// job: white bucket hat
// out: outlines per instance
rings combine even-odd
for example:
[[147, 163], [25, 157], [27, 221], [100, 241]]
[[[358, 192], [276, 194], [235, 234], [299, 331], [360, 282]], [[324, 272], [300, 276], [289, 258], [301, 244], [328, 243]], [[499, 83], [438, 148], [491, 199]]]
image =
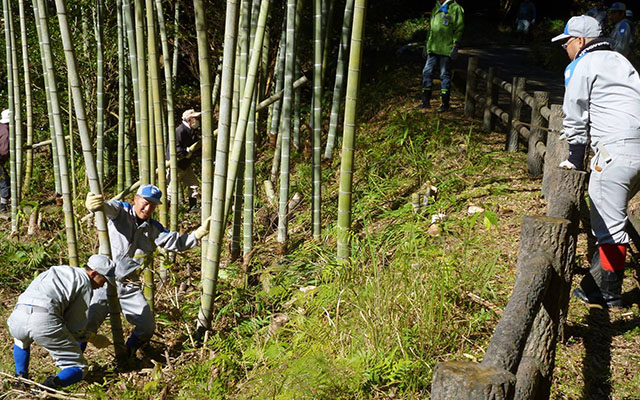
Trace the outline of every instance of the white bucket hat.
[[8, 109], [4, 109], [6, 110], [3, 110], [0, 116], [0, 123], [4, 124], [8, 124], [10, 121], [10, 110]]

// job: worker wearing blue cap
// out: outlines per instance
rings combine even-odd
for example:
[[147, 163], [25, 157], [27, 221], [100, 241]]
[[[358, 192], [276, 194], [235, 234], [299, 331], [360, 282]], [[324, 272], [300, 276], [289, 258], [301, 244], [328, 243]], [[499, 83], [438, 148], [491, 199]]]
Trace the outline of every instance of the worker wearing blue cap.
[[[112, 253], [112, 258], [117, 265], [116, 279], [121, 309], [126, 319], [135, 327], [126, 344], [130, 355], [134, 355], [136, 350], [150, 340], [155, 331], [155, 321], [153, 313], [144, 297], [138, 277], [138, 270], [146, 256], [151, 255], [159, 247], [170, 251], [181, 252], [195, 247], [209, 231], [209, 220], [190, 234], [183, 234], [166, 230], [162, 224], [151, 217], [157, 205], [162, 204], [162, 192], [155, 185], [141, 185], [134, 197], [133, 204], [121, 201], [104, 202], [103, 196], [88, 192], [85, 204], [87, 209], [92, 212], [102, 210], [108, 219], [108, 230]], [[107, 292], [106, 288], [95, 291], [91, 303], [87, 330], [96, 332], [108, 314]]]

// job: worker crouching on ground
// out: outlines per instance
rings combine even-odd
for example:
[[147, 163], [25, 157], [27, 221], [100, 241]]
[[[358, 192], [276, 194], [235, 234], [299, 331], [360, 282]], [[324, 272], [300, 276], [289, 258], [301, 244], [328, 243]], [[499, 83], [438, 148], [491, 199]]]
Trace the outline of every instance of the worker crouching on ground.
[[[116, 263], [116, 277], [118, 297], [122, 311], [126, 319], [134, 326], [134, 330], [126, 342], [128, 353], [130, 357], [135, 355], [136, 350], [150, 340], [155, 331], [155, 321], [153, 313], [144, 297], [138, 277], [138, 270], [145, 257], [152, 255], [157, 247], [176, 252], [181, 252], [197, 246], [199, 242], [209, 231], [209, 220], [190, 234], [167, 231], [162, 224], [151, 217], [157, 205], [161, 204], [162, 192], [154, 185], [142, 185], [137, 191], [132, 204], [120, 201], [104, 202], [102, 195], [88, 193], [85, 204], [88, 210], [92, 212], [100, 210], [104, 212], [108, 220], [108, 230], [113, 259]], [[95, 291], [91, 301], [87, 331], [96, 332], [108, 314], [108, 304], [106, 287]]]
[[86, 373], [88, 365], [77, 342], [88, 341], [94, 343], [95, 340], [102, 342], [107, 338], [88, 334], [86, 330], [89, 306], [93, 290], [103, 287], [106, 282], [114, 286], [114, 265], [108, 257], [101, 255], [92, 255], [83, 269], [64, 265], [54, 266], [37, 276], [24, 292], [19, 297], [14, 310], [7, 321], [10, 333], [14, 338], [13, 352], [16, 371], [16, 376], [28, 378], [31, 342], [36, 342], [45, 348], [53, 358], [55, 363], [61, 370], [57, 375], [46, 378], [43, 385], [53, 388], [64, 387], [81, 381]]
[[588, 16], [571, 17], [562, 33], [551, 40], [564, 41], [563, 46], [572, 61], [565, 71], [565, 93], [563, 107], [565, 117], [563, 121], [564, 133], [569, 144], [570, 155], [559, 167], [571, 169], [582, 169], [589, 135], [594, 156], [591, 160], [591, 171], [588, 191], [590, 200], [591, 228], [597, 242], [597, 249], [592, 259], [590, 270], [573, 294], [589, 304], [598, 304], [611, 308], [619, 308], [623, 306], [621, 294], [625, 265], [626, 252], [629, 236], [626, 230], [628, 201], [640, 190], [640, 79], [636, 70], [624, 56], [612, 50], [608, 39], [600, 38], [601, 30], [597, 20]]

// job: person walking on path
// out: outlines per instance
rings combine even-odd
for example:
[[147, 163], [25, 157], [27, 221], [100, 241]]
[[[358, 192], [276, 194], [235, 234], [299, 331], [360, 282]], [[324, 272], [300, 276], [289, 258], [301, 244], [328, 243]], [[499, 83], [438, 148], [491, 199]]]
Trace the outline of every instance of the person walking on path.
[[[172, 251], [181, 252], [197, 246], [199, 242], [209, 231], [209, 220], [190, 234], [167, 231], [162, 224], [151, 217], [157, 205], [161, 204], [162, 192], [154, 185], [143, 185], [138, 189], [132, 204], [120, 201], [104, 202], [103, 196], [88, 192], [85, 204], [87, 209], [92, 212], [100, 210], [104, 212], [108, 220], [108, 229], [113, 259], [116, 264], [116, 279], [118, 295], [122, 311], [126, 319], [134, 326], [134, 330], [126, 342], [128, 353], [132, 357], [136, 350], [150, 340], [155, 331], [155, 318], [145, 298], [138, 278], [139, 268], [145, 257], [152, 255], [157, 247]], [[94, 292], [89, 311], [89, 319], [87, 331], [96, 332], [108, 314], [107, 292], [105, 287]]]
[[10, 187], [10, 178], [7, 169], [7, 163], [10, 158], [10, 153], [9, 149], [10, 145], [9, 129], [10, 115], [10, 110], [5, 108], [0, 115], [0, 212], [7, 212], [9, 209]]
[[432, 12], [430, 22], [430, 29], [427, 44], [427, 59], [422, 74], [422, 101], [418, 108], [430, 108], [430, 102], [432, 95], [434, 69], [439, 65], [441, 85], [441, 105], [437, 112], [444, 112], [450, 108], [451, 59], [456, 56], [464, 28], [464, 9], [454, 0], [446, 0], [442, 3], [437, 0]]
[[[176, 155], [178, 159], [178, 190], [185, 186], [189, 187], [189, 211], [194, 212], [198, 211], [197, 201], [199, 182], [191, 166], [193, 153], [190, 148], [196, 141], [195, 130], [198, 126], [201, 113], [190, 109], [183, 112], [182, 117], [182, 122], [176, 129]], [[169, 147], [166, 148], [166, 160], [169, 160], [170, 156]], [[170, 180], [166, 185], [169, 188]], [[170, 179], [168, 169], [167, 176]]]
[[629, 57], [631, 50], [631, 46], [634, 39], [634, 30], [632, 24], [626, 17], [626, 7], [625, 3], [619, 2], [614, 2], [609, 10], [609, 15], [613, 28], [611, 32], [610, 41], [612, 49], [627, 57]]
[[90, 334], [86, 331], [89, 306], [93, 290], [103, 287], [106, 282], [114, 286], [114, 265], [108, 257], [101, 255], [91, 255], [83, 269], [65, 265], [53, 266], [37, 276], [20, 296], [14, 309], [7, 321], [10, 333], [14, 339], [13, 354], [17, 377], [29, 378], [30, 346], [34, 341], [44, 347], [53, 358], [55, 363], [61, 370], [58, 374], [49, 376], [42, 384], [51, 388], [65, 387], [78, 382], [84, 378], [88, 365], [77, 342], [88, 341], [101, 348], [109, 345], [109, 341], [105, 336]]
[[517, 17], [516, 22], [516, 31], [520, 37], [521, 42], [523, 42], [529, 34], [530, 28], [535, 22], [537, 16], [536, 7], [534, 3], [530, 0], [524, 0], [521, 4], [519, 8]]
[[626, 254], [629, 236], [626, 230], [628, 201], [640, 190], [640, 80], [638, 73], [627, 59], [619, 53], [612, 50], [610, 43], [606, 38], [600, 38], [601, 32], [600, 26], [594, 18], [587, 16], [572, 17], [566, 25], [563, 33], [553, 38], [553, 42], [564, 41], [563, 46], [572, 61], [565, 70], [565, 93], [563, 105], [564, 118], [563, 125], [570, 152], [568, 159], [559, 164], [561, 168], [582, 169], [586, 147], [589, 137], [594, 156], [591, 160], [591, 171], [588, 190], [590, 200], [591, 228], [597, 242], [597, 249], [592, 257], [590, 269], [574, 292], [574, 296], [589, 304], [597, 304], [611, 308], [619, 308], [624, 305], [621, 296]]

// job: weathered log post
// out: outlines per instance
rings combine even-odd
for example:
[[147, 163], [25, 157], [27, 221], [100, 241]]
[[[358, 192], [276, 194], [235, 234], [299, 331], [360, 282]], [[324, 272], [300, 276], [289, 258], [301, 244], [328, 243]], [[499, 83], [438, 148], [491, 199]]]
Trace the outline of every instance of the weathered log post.
[[545, 130], [543, 128], [546, 124], [540, 108], [548, 106], [549, 96], [549, 92], [539, 91], [534, 91], [534, 103], [535, 107], [532, 108], [531, 119], [531, 123], [532, 125], [528, 143], [528, 150], [527, 165], [530, 176], [535, 178], [543, 173], [543, 157], [539, 153], [536, 146], [538, 142], [544, 142]]
[[564, 140], [560, 140], [560, 136], [559, 132], [563, 129], [563, 117], [562, 106], [553, 104], [550, 108], [549, 127], [551, 131], [547, 137], [546, 150], [543, 171], [544, 171], [542, 183], [542, 193], [543, 197], [548, 198], [552, 176], [557, 170], [557, 165], [568, 157], [569, 153], [568, 143]]
[[[537, 315], [527, 341], [521, 362], [518, 368], [515, 399], [549, 399], [555, 361], [555, 352], [558, 336], [566, 319], [572, 275], [572, 266], [575, 253], [575, 247], [577, 231], [577, 217], [574, 222], [564, 219], [557, 220], [567, 222], [554, 232], [549, 232], [550, 236], [554, 234], [556, 239], [546, 244], [555, 255], [553, 259], [553, 274], [547, 294]], [[554, 193], [558, 193], [558, 201], [554, 201], [554, 206], [548, 210], [548, 215], [557, 213], [577, 215], [586, 174], [579, 171], [565, 171], [564, 179], [556, 182], [563, 185], [554, 188]], [[560, 193], [563, 189], [569, 192], [566, 196]]]
[[495, 117], [491, 111], [492, 106], [497, 104], [498, 98], [498, 85], [494, 84], [494, 79], [499, 73], [497, 68], [493, 67], [489, 67], [486, 80], [486, 99], [484, 111], [483, 125], [483, 129], [487, 132], [493, 131], [495, 124]]
[[435, 370], [431, 395], [433, 400], [446, 399], [472, 399], [476, 400], [501, 399], [512, 399], [515, 393], [516, 382], [513, 378], [521, 359], [529, 333], [546, 293], [556, 266], [564, 263], [569, 221], [563, 219], [546, 217], [523, 217], [521, 242], [518, 260], [516, 280], [511, 298], [496, 329], [483, 361], [480, 365], [467, 362], [450, 362], [438, 364]]
[[518, 148], [519, 134], [517, 127], [520, 120], [523, 103], [522, 99], [518, 96], [518, 92], [524, 92], [526, 83], [526, 79], [522, 77], [514, 77], [512, 81], [511, 104], [509, 126], [508, 126], [505, 150], [511, 152], [516, 152]]
[[464, 113], [466, 117], [472, 118], [475, 113], [475, 101], [474, 97], [477, 84], [477, 77], [475, 71], [478, 65], [478, 59], [475, 57], [469, 57], [468, 62], [467, 73], [467, 77], [465, 97], [465, 102]]

